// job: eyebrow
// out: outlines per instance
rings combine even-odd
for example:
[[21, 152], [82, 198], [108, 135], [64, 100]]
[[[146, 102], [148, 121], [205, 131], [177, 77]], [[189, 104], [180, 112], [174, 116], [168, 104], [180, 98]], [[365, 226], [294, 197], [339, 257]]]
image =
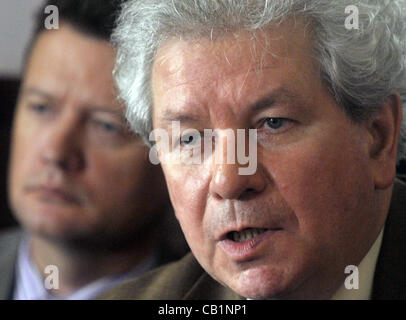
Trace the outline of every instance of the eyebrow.
[[279, 102], [290, 104], [300, 102], [301, 98], [296, 94], [283, 87], [281, 87], [267, 94], [249, 106], [248, 109], [255, 112], [261, 111], [265, 109], [271, 108], [275, 103], [281, 103]]
[[32, 95], [36, 95], [40, 96], [49, 100], [55, 100], [55, 98], [50, 94], [40, 89], [32, 87], [23, 87], [22, 90], [22, 96]]
[[[42, 97], [48, 100], [54, 102], [58, 100], [53, 96], [53, 95], [42, 90], [34, 87], [29, 87], [25, 88], [25, 86], [22, 90], [22, 96], [37, 95]], [[94, 112], [104, 112], [124, 117], [124, 113], [123, 109], [118, 107], [117, 109], [110, 108], [110, 107], [99, 105], [93, 105], [91, 111]]]
[[[297, 95], [284, 87], [279, 88], [274, 90], [260, 98], [252, 104], [249, 104], [247, 109], [251, 111], [256, 113], [265, 109], [271, 108], [273, 106], [277, 103], [285, 103], [290, 105], [294, 103], [299, 103], [303, 100]], [[173, 111], [166, 109], [160, 117], [160, 120], [171, 122], [172, 121], [177, 121], [186, 123], [191, 122], [198, 122], [201, 117], [191, 114], [184, 114], [180, 112]]]
[[189, 114], [188, 115], [184, 114], [183, 114], [169, 110], [165, 110], [160, 118], [162, 120], [170, 122], [172, 121], [187, 122], [194, 122], [198, 121], [199, 117]]

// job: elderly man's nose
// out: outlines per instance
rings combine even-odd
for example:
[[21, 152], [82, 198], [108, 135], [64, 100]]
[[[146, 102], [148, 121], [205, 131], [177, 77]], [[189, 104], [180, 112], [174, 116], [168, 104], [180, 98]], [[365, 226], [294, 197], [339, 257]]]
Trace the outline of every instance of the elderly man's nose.
[[210, 186], [210, 193], [218, 199], [228, 199], [243, 200], [248, 197], [261, 193], [265, 189], [266, 183], [264, 177], [257, 171], [251, 175], [241, 175], [240, 173], [238, 164], [222, 164], [216, 166], [215, 170], [214, 170]]
[[212, 158], [212, 177], [210, 185], [210, 193], [214, 196], [221, 199], [242, 199], [262, 192], [266, 185], [266, 179], [256, 167], [251, 174], [242, 174], [241, 170], [242, 166], [239, 162], [237, 149], [235, 148], [242, 147], [237, 144], [231, 144], [223, 143], [220, 147], [215, 149], [215, 154]]
[[83, 165], [83, 157], [81, 147], [81, 142], [82, 138], [80, 137], [79, 133], [75, 127], [71, 125], [61, 124], [56, 124], [52, 127], [43, 130], [48, 130], [46, 134], [44, 135], [42, 143], [41, 158], [44, 164], [55, 166], [66, 171], [75, 171], [80, 169]]

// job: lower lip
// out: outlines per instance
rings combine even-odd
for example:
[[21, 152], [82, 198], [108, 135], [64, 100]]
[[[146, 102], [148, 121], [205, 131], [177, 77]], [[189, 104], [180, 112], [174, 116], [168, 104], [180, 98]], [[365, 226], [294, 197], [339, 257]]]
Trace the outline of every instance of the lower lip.
[[246, 261], [252, 259], [260, 251], [264, 244], [278, 232], [282, 229], [270, 229], [251, 239], [243, 242], [236, 242], [229, 239], [226, 239], [219, 242], [220, 246], [227, 255], [232, 259], [238, 261]]

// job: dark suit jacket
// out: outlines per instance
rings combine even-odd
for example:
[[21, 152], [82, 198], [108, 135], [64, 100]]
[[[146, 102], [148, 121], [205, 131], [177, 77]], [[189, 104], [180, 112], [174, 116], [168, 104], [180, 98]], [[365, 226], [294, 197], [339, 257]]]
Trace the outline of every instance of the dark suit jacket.
[[0, 236], [0, 300], [5, 300], [10, 299], [13, 291], [14, 280], [15, 274], [14, 274], [19, 244], [22, 236], [22, 231], [19, 229], [14, 229], [2, 233]]
[[[221, 285], [210, 277], [201, 267], [192, 254], [188, 254], [181, 260], [156, 269], [139, 278], [121, 285], [102, 295], [99, 299], [122, 299], [153, 300], [157, 299], [168, 300], [230, 300], [243, 298]], [[372, 299], [406, 299], [406, 184], [396, 180], [389, 213], [386, 221], [382, 244], [376, 267], [373, 286]]]

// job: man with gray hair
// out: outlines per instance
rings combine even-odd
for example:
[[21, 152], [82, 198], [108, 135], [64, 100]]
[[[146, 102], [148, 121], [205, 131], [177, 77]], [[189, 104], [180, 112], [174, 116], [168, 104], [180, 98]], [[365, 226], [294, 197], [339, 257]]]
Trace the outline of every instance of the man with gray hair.
[[[109, 299], [307, 299], [406, 299], [406, 219], [402, 216], [406, 203], [406, 186], [396, 178], [396, 164], [405, 152], [402, 143], [402, 113], [406, 100], [406, 2], [402, 0], [249, 0], [138, 0], [126, 2], [113, 38], [118, 51], [115, 73], [121, 97], [127, 104], [127, 117], [133, 127], [156, 152], [162, 164], [172, 203], [192, 253], [179, 261], [161, 268], [115, 289], [102, 298]], [[243, 165], [239, 162], [217, 161], [216, 156], [243, 147], [245, 142], [217, 145], [224, 130], [256, 132], [256, 168], [254, 174], [242, 175], [239, 170]], [[175, 152], [184, 160], [214, 143], [214, 152], [198, 162], [170, 161]], [[167, 130], [171, 148], [163, 148], [161, 142], [166, 139], [153, 139], [157, 129]], [[216, 130], [213, 143], [204, 133], [207, 129]], [[175, 122], [180, 130], [171, 130]]]

